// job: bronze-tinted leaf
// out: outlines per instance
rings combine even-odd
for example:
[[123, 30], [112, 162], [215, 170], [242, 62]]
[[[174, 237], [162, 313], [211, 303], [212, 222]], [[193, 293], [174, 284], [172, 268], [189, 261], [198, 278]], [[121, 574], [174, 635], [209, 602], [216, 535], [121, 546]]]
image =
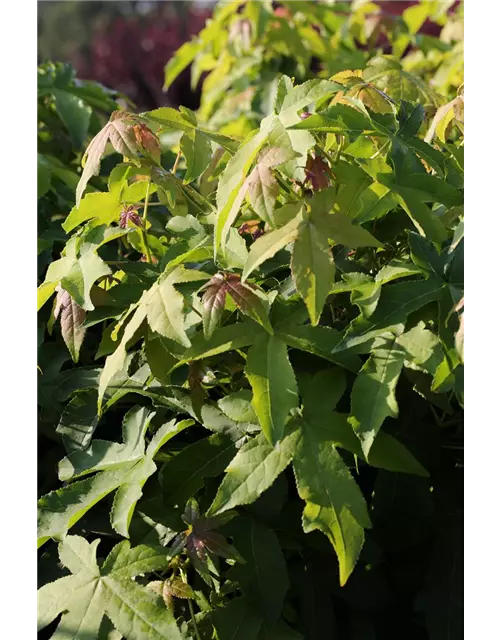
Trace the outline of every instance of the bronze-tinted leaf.
[[84, 168], [76, 190], [76, 206], [79, 206], [83, 193], [89, 180], [95, 175], [99, 174], [101, 159], [104, 153], [108, 141], [113, 145], [114, 149], [125, 157], [132, 157], [136, 154], [138, 150], [136, 138], [134, 131], [134, 115], [126, 112], [115, 111], [111, 116], [110, 120], [98, 134], [91, 141], [83, 157], [82, 162]]
[[285, 163], [299, 155], [292, 148], [270, 147], [262, 152], [259, 157], [256, 165], [246, 180], [246, 184], [248, 188], [248, 198], [251, 205], [260, 218], [269, 224], [274, 227], [273, 213], [279, 190], [278, 184], [271, 170], [273, 168]]
[[203, 306], [203, 318], [204, 336], [208, 339], [219, 325], [224, 309], [227, 291], [227, 284], [223, 274], [217, 273], [205, 286], [205, 292], [202, 300]]
[[161, 150], [158, 138], [153, 133], [144, 123], [140, 123], [133, 126], [133, 130], [135, 137], [135, 139], [140, 148], [156, 162], [160, 164], [161, 154]]
[[459, 328], [455, 336], [455, 347], [460, 358], [463, 363], [464, 361], [464, 302], [464, 297], [463, 296], [453, 309], [458, 313], [462, 311], [459, 316]]
[[165, 581], [163, 590], [164, 598], [166, 593], [171, 596], [182, 599], [193, 599], [195, 596], [194, 592], [191, 586], [183, 581], [179, 578], [171, 578]]
[[236, 274], [229, 274], [226, 278], [227, 291], [238, 307], [243, 313], [249, 316], [263, 326], [269, 333], [273, 333], [268, 317], [269, 309], [269, 303], [266, 295], [256, 287], [242, 282], [240, 276]]
[[86, 312], [73, 299], [70, 294], [59, 286], [57, 289], [57, 294], [54, 315], [56, 321], [60, 313], [61, 316], [61, 330], [63, 339], [69, 351], [74, 362], [78, 362], [80, 349], [85, 336], [86, 330], [83, 326], [86, 316]]
[[314, 156], [310, 155], [307, 159], [305, 171], [306, 173], [306, 183], [308, 180], [311, 184], [313, 191], [318, 191], [327, 188], [329, 185], [329, 180], [331, 173], [330, 167], [321, 156]]

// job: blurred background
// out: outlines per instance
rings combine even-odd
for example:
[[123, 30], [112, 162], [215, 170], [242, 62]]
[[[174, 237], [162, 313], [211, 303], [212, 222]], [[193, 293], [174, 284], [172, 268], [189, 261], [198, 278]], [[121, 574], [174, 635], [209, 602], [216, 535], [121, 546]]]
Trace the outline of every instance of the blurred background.
[[[199, 92], [191, 89], [189, 68], [180, 76], [166, 94], [162, 90], [165, 65], [176, 50], [200, 31], [213, 11], [215, 1], [127, 0], [102, 1], [96, 0], [40, 0], [38, 4], [38, 63], [49, 60], [72, 63], [80, 79], [96, 81], [125, 94], [133, 101], [139, 111], [152, 109], [161, 106], [176, 106], [183, 105], [195, 110], [199, 105]], [[418, 2], [377, 1], [383, 12], [389, 15], [399, 15], [408, 7]], [[420, 31], [429, 35], [439, 35], [439, 27], [429, 22]]]
[[72, 63], [80, 79], [93, 80], [124, 93], [134, 102], [140, 111], [167, 105], [172, 106], [184, 105], [191, 108], [198, 107], [199, 96], [190, 90], [190, 75], [188, 70], [179, 77], [167, 96], [162, 90], [164, 79], [164, 66], [176, 50], [204, 27], [206, 19], [210, 17], [215, 2], [207, 2], [128, 0], [103, 1], [95, 0], [44, 0], [38, 2], [38, 64], [47, 60]]

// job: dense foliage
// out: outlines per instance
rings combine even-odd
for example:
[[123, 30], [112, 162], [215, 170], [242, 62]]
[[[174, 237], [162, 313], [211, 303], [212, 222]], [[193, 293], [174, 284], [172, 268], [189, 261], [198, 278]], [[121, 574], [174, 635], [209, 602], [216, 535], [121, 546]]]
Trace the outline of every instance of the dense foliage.
[[[463, 402], [463, 101], [461, 6], [446, 15], [453, 3], [423, 2], [390, 19], [372, 3], [282, 2], [277, 10], [268, 1], [222, 3], [199, 37], [183, 46], [166, 67], [166, 88], [191, 64], [194, 84], [204, 78], [200, 111], [164, 107], [136, 115], [121, 97], [96, 84], [78, 82], [68, 67], [50, 64], [39, 68], [39, 504], [39, 630], [52, 638], [273, 640], [398, 637], [443, 640], [461, 637], [461, 466]], [[442, 27], [440, 38], [418, 34], [425, 19]]]

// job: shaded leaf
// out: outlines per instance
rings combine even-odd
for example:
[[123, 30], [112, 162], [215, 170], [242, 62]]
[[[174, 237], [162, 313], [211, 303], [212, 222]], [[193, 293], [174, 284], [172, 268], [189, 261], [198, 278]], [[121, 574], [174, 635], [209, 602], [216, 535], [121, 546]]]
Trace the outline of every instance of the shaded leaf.
[[246, 598], [237, 598], [230, 601], [227, 605], [222, 608], [217, 608], [213, 614], [213, 623], [217, 633], [218, 640], [256, 640], [263, 621], [262, 614], [248, 603]]
[[378, 432], [387, 417], [398, 417], [398, 408], [395, 395], [395, 389], [403, 366], [404, 352], [395, 338], [387, 340], [384, 345], [376, 348], [359, 373], [354, 384], [351, 396], [351, 414], [349, 421], [361, 442], [364, 454], [369, 458], [369, 453]]
[[301, 433], [293, 463], [298, 492], [301, 498], [306, 501], [302, 520], [303, 528], [306, 533], [319, 529], [328, 537], [336, 552], [339, 561], [340, 585], [344, 585], [352, 572], [360, 554], [364, 541], [364, 529], [371, 526], [365, 501], [360, 490], [335, 447], [327, 430], [323, 429], [315, 421], [301, 422]]
[[374, 337], [388, 331], [399, 333], [409, 314], [429, 303], [440, 299], [446, 286], [440, 281], [432, 277], [427, 280], [419, 280], [398, 284], [387, 285], [383, 287], [380, 299], [376, 309], [369, 319], [365, 319], [360, 316], [354, 320], [346, 333], [344, 339], [331, 351], [336, 355], [342, 350], [365, 345]]
[[81, 147], [87, 135], [92, 109], [82, 99], [64, 90], [55, 89], [54, 93], [56, 110], [69, 131], [73, 145], [77, 148]]
[[235, 565], [230, 571], [230, 577], [238, 581], [245, 596], [265, 618], [274, 622], [280, 615], [286, 593], [289, 587], [289, 582], [286, 564], [277, 536], [272, 530], [262, 523], [252, 518], [246, 517], [233, 523], [232, 530], [236, 544], [246, 563]]
[[38, 530], [39, 544], [43, 544], [49, 537], [61, 539], [70, 528], [96, 503], [110, 493], [117, 489], [111, 513], [111, 522], [114, 529], [124, 537], [128, 537], [128, 528], [137, 500], [142, 496], [142, 487], [146, 481], [156, 470], [153, 458], [159, 448], [175, 435], [192, 424], [190, 420], [178, 422], [172, 421], [160, 428], [146, 449], [144, 439], [151, 417], [145, 409], [141, 408], [130, 411], [124, 419], [123, 428], [123, 444], [101, 440], [93, 440], [91, 446], [86, 450], [75, 450], [59, 463], [59, 476], [62, 481], [77, 478], [97, 472], [97, 474], [83, 480], [69, 484], [42, 497], [38, 504]]
[[160, 473], [160, 480], [163, 490], [166, 503], [170, 505], [177, 505], [181, 506], [203, 486], [205, 478], [210, 478], [221, 474], [233, 456], [235, 450], [234, 443], [229, 439], [218, 434], [214, 434], [208, 438], [199, 441], [186, 447], [166, 463]]
[[62, 437], [65, 448], [68, 453], [77, 450], [86, 449], [89, 445], [98, 422], [97, 409], [97, 397], [95, 389], [90, 389], [76, 394], [67, 404], [62, 414], [56, 430]]

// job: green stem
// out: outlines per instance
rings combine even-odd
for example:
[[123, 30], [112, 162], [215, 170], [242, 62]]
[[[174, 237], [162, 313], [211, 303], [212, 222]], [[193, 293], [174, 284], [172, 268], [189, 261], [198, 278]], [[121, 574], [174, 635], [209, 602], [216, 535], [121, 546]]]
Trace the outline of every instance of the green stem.
[[333, 159], [333, 166], [337, 165], [340, 159], [341, 154], [344, 148], [346, 139], [345, 136], [339, 136], [336, 136], [338, 146]]
[[372, 156], [368, 159], [375, 159], [380, 156], [385, 149], [390, 143], [391, 142], [389, 138]]
[[176, 170], [181, 157], [181, 151], [180, 148], [177, 154], [176, 159], [173, 166], [171, 173], [174, 175], [175, 175]]
[[143, 222], [142, 234], [142, 238], [146, 253], [146, 258], [148, 263], [152, 263], [152, 259], [147, 237], [146, 227], [148, 207], [149, 205], [150, 190], [151, 184], [151, 174], [148, 179], [148, 180], [145, 198], [144, 207], [142, 218]]
[[[187, 600], [191, 618], [192, 620], [195, 633], [196, 637], [197, 640], [201, 640], [201, 636], [200, 636], [195, 617], [194, 610], [192, 604], [191, 599]], [[181, 567], [180, 572], [180, 574], [182, 579], [184, 583], [188, 584], [187, 577], [185, 573]]]

